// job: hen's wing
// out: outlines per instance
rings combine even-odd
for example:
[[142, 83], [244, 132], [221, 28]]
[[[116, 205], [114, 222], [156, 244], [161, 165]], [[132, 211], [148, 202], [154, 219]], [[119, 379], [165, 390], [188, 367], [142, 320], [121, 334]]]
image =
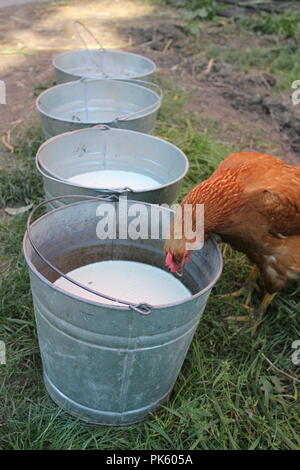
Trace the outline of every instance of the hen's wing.
[[247, 152], [241, 152], [229, 155], [219, 166], [216, 172], [225, 174], [235, 172], [236, 176], [236, 181], [244, 184], [243, 194], [244, 200], [244, 214], [249, 213], [256, 213], [262, 215], [270, 228], [270, 232], [275, 234], [286, 236], [300, 235], [300, 167], [286, 164], [283, 160], [267, 154]]
[[281, 238], [287, 236], [295, 236], [300, 235], [300, 187], [299, 185], [298, 197], [295, 201], [291, 195], [274, 190], [266, 189], [253, 191], [252, 194], [247, 194], [247, 207], [264, 217], [268, 225], [270, 234], [278, 238]]

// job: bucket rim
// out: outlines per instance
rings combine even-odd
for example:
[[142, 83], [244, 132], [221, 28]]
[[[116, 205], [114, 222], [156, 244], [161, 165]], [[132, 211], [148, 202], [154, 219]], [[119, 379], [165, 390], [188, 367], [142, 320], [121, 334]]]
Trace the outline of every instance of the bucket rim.
[[[65, 184], [69, 186], [73, 186], [90, 190], [100, 191], [112, 193], [118, 189], [109, 188], [89, 187], [68, 181], [59, 177], [50, 171], [49, 172], [50, 174], [45, 173], [45, 170], [48, 171], [42, 164], [40, 160], [40, 156], [46, 146], [56, 140], [62, 139], [70, 134], [85, 132], [90, 132], [96, 130], [103, 131], [101, 128], [93, 127], [71, 131], [54, 136], [42, 143], [38, 150], [35, 158], [35, 162], [38, 172], [42, 174], [42, 176]], [[179, 182], [185, 177], [189, 170], [189, 160], [182, 150], [171, 142], [167, 141], [162, 138], [132, 130], [113, 128], [109, 128], [105, 130], [113, 133], [118, 132], [125, 134], [131, 133], [136, 135], [143, 136], [143, 138], [157, 140], [171, 147], [178, 152], [185, 162], [185, 167], [182, 175], [165, 184], [145, 189], [137, 190], [131, 190], [130, 192], [139, 194], [142, 193], [163, 189]]]
[[[137, 78], [142, 77], [146, 77], [156, 72], [157, 71], [157, 67], [154, 61], [142, 55], [134, 53], [127, 51], [123, 51], [116, 49], [104, 49], [105, 53], [117, 53], [135, 57], [143, 60], [149, 64], [153, 69], [148, 72], [143, 74], [138, 74], [132, 75], [122, 78], [118, 78], [118, 80], [125, 80]], [[97, 48], [89, 48], [87, 49], [79, 49], [67, 51], [54, 56], [52, 60], [52, 64], [54, 68], [62, 72], [79, 78], [85, 76], [77, 73], [72, 73], [67, 69], [57, 65], [56, 60], [64, 56], [78, 53], [95, 52], [100, 50]]]
[[81, 125], [94, 126], [100, 124], [108, 125], [116, 121], [116, 122], [131, 121], [143, 118], [152, 114], [157, 111], [160, 107], [162, 99], [155, 91], [150, 88], [129, 80], [114, 79], [88, 78], [87, 81], [90, 82], [114, 82], [120, 84], [120, 86], [129, 86], [142, 88], [148, 92], [153, 94], [157, 97], [156, 103], [153, 104], [153, 108], [149, 111], [143, 112], [143, 107], [141, 110], [141, 114], [138, 113], [138, 117], [135, 115], [130, 116], [130, 113], [128, 118], [124, 119], [115, 118], [115, 120], [107, 122], [91, 121], [79, 121], [68, 119], [61, 118], [43, 110], [40, 104], [40, 100], [47, 94], [60, 87], [72, 86], [76, 86], [78, 84], [85, 83], [83, 79], [62, 83], [53, 86], [41, 92], [35, 101], [36, 108], [40, 114], [47, 117], [60, 122]]
[[[74, 298], [84, 303], [111, 309], [115, 309], [119, 311], [132, 311], [129, 305], [120, 306], [118, 305], [103, 303], [100, 301], [95, 301], [83, 298], [78, 295], [69, 293], [69, 292], [57, 286], [40, 273], [32, 262], [28, 255], [26, 244], [30, 245], [29, 239], [27, 234], [27, 230], [25, 230], [22, 246], [26, 263], [33, 273], [43, 282], [55, 290], [71, 298]], [[209, 238], [218, 257], [219, 268], [213, 279], [200, 291], [188, 297], [173, 303], [151, 305], [153, 304], [148, 304], [151, 310], [156, 310], [165, 309], [191, 302], [204, 294], [214, 286], [220, 277], [223, 269], [223, 259], [221, 251], [215, 238], [213, 235], [209, 234]], [[66, 210], [69, 206], [73, 206], [84, 203], [88, 204], [92, 202], [97, 203], [106, 202], [115, 204], [118, 201], [97, 201], [94, 197], [94, 199], [83, 200], [58, 207], [42, 215], [31, 224], [31, 227], [35, 225], [42, 220], [44, 220], [48, 215], [61, 210]], [[148, 206], [156, 206], [162, 210], [166, 210], [170, 212], [175, 212], [170, 209], [152, 204], [148, 203], [142, 203]], [[130, 200], [129, 203], [134, 203], [139, 202]], [[101, 299], [100, 294], [98, 299]]]

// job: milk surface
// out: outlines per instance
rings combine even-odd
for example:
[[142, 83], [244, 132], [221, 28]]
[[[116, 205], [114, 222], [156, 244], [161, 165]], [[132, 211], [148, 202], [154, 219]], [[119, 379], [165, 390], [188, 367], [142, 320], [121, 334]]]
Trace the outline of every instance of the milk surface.
[[148, 176], [134, 172], [118, 170], [99, 170], [91, 172], [83, 173], [68, 178], [68, 181], [87, 187], [110, 189], [115, 189], [128, 187], [134, 190], [140, 190], [157, 187], [161, 184], [156, 180]]
[[[118, 260], [110, 260], [90, 264], [76, 269], [69, 272], [68, 276], [84, 285], [109, 296], [134, 303], [145, 302], [155, 306], [156, 305], [172, 303], [191, 297], [191, 293], [179, 280], [169, 273], [159, 268], [139, 262], [135, 262]], [[122, 305], [90, 293], [61, 277], [54, 282], [57, 287], [88, 300], [92, 300], [101, 303], [117, 305]]]

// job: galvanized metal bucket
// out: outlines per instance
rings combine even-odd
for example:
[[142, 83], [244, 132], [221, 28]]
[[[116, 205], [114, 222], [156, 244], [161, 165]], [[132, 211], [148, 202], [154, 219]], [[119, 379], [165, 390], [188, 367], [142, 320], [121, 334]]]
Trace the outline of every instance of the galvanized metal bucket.
[[91, 127], [97, 124], [103, 124], [113, 127], [135, 130], [140, 132], [151, 133], [154, 128], [157, 112], [160, 107], [162, 98], [162, 91], [158, 85], [140, 80], [132, 82], [103, 79], [80, 79], [82, 80], [56, 85], [41, 93], [36, 101], [36, 107], [40, 114], [45, 137], [49, 138], [59, 134], [83, 128]]
[[[150, 78], [156, 70], [156, 66], [154, 62], [147, 58], [137, 54], [115, 50], [111, 50], [105, 49], [91, 31], [80, 21], [74, 21], [73, 25], [74, 29], [85, 49], [66, 52], [56, 56], [53, 60], [53, 65], [55, 70], [57, 83], [63, 83], [79, 79], [84, 77], [93, 78], [132, 79], [139, 79]], [[79, 27], [91, 36], [96, 44], [98, 45], [98, 49], [90, 49], [80, 31]]]
[[136, 54], [117, 50], [97, 49], [84, 49], [65, 52], [57, 56], [53, 59], [53, 64], [56, 76], [56, 80], [58, 84], [77, 80], [84, 77], [91, 78], [107, 78], [123, 80], [136, 79], [145, 79], [149, 80], [156, 71], [156, 66], [154, 62], [147, 58]]
[[[184, 271], [182, 282], [190, 289], [192, 296], [182, 301], [171, 304], [156, 306], [129, 303], [118, 299], [125, 306], [117, 306], [101, 303], [101, 292], [98, 302], [84, 299], [64, 291], [52, 283], [63, 274], [81, 266], [102, 260], [115, 259], [138, 261], [166, 269], [163, 248], [164, 239], [110, 240], [99, 240], [96, 235], [96, 227], [99, 219], [95, 213], [100, 204], [110, 204], [118, 212], [120, 203], [95, 198], [60, 207], [44, 215], [31, 224], [31, 214], [23, 243], [24, 256], [29, 267], [35, 313], [46, 388], [55, 402], [71, 414], [91, 423], [110, 425], [126, 425], [142, 420], [168, 398], [179, 373], [212, 288], [220, 275], [222, 267], [222, 259], [219, 248], [213, 239], [208, 239], [202, 250], [194, 251]], [[149, 224], [149, 234], [161, 224], [161, 217], [153, 217], [153, 210], [162, 216], [168, 209], [144, 203]], [[135, 202], [127, 201], [129, 210]], [[128, 217], [129, 225], [133, 217]]]
[[[188, 160], [182, 151], [172, 144], [159, 138], [145, 134], [127, 130], [113, 129], [106, 126], [94, 127], [56, 136], [48, 140], [39, 148], [36, 158], [36, 164], [38, 171], [43, 177], [44, 189], [46, 198], [71, 194], [88, 195], [124, 194], [130, 199], [158, 204], [166, 203], [171, 204], [177, 199], [181, 183], [188, 170]], [[108, 189], [86, 187], [67, 180], [75, 175], [91, 172], [100, 170], [115, 170], [128, 171], [151, 177], [158, 182], [154, 188], [137, 190], [131, 189], [124, 178], [123, 187]], [[52, 208], [64, 204], [64, 200], [58, 200], [51, 203]]]

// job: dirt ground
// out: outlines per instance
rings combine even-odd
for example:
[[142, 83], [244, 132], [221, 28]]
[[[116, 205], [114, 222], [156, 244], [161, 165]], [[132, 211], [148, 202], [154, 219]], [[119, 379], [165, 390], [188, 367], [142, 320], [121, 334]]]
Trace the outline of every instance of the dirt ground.
[[[300, 162], [300, 106], [293, 106], [288, 93], [273, 95], [271, 90], [276, 80], [270, 73], [259, 71], [246, 74], [232, 65], [209, 61], [201, 52], [194, 55], [191, 40], [182, 27], [182, 21], [176, 10], [169, 8], [160, 8], [141, 0], [69, 0], [24, 4], [0, 8], [0, 77], [7, 85], [7, 105], [1, 105], [0, 124], [0, 134], [7, 150], [9, 150], [10, 132], [20, 122], [24, 125], [36, 116], [34, 100], [42, 87], [53, 82], [52, 57], [58, 53], [68, 50], [82, 48], [80, 42], [73, 29], [72, 22], [78, 18], [86, 24], [101, 41], [104, 47], [133, 51], [147, 56], [156, 62], [160, 73], [169, 77], [173, 77], [179, 86], [192, 94], [186, 109], [197, 110], [203, 117], [218, 120], [221, 126], [220, 135], [222, 139], [222, 124], [224, 124], [224, 138], [233, 143], [244, 142], [243, 148], [249, 146], [246, 142], [253, 133], [261, 133], [273, 143], [274, 152], [285, 157], [289, 162]], [[213, 25], [203, 30], [199, 41], [211, 41], [213, 37], [219, 45], [229, 40], [217, 32]], [[239, 127], [228, 133], [228, 123], [239, 123]], [[238, 45], [239, 37], [229, 39]], [[91, 40], [88, 45], [94, 46]]]

